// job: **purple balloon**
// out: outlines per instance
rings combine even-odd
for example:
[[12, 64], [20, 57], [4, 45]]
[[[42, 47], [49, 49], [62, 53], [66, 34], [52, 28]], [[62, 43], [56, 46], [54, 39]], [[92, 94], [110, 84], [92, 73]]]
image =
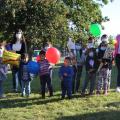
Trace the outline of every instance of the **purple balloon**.
[[120, 34], [116, 36], [116, 40], [119, 41], [120, 41]]

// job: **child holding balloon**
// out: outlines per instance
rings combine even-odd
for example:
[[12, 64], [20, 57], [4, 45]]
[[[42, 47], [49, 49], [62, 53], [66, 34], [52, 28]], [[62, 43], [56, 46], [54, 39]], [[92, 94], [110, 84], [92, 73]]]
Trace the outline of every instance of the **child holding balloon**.
[[45, 99], [45, 93], [46, 83], [49, 91], [50, 96], [53, 96], [53, 90], [51, 82], [50, 74], [50, 70], [49, 69], [51, 68], [50, 64], [46, 58], [45, 57], [46, 52], [43, 50], [41, 51], [40, 52], [40, 63], [39, 61], [40, 65], [40, 78], [41, 88], [42, 98]]
[[59, 72], [59, 76], [61, 80], [61, 84], [62, 94], [62, 99], [66, 98], [65, 97], [66, 91], [67, 93], [68, 99], [71, 99], [72, 95], [72, 80], [74, 73], [73, 69], [70, 65], [71, 61], [70, 57], [66, 57], [64, 60], [64, 65], [60, 68]]
[[26, 94], [27, 97], [29, 97], [31, 91], [30, 87], [30, 83], [31, 79], [30, 74], [28, 70], [29, 57], [28, 54], [22, 54], [21, 56], [20, 69], [21, 80], [22, 86], [22, 96], [23, 98]]

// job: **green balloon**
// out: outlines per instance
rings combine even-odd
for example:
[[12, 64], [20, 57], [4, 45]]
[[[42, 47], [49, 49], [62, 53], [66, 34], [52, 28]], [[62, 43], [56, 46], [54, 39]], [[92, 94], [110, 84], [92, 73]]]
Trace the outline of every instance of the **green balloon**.
[[101, 25], [96, 23], [97, 24], [91, 24], [90, 29], [90, 33], [95, 37], [99, 37], [101, 35], [101, 31], [102, 31]]

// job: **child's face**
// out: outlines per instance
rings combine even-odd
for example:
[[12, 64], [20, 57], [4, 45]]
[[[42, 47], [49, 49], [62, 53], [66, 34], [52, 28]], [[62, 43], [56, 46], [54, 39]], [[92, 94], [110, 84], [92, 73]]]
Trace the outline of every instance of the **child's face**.
[[72, 62], [74, 64], [76, 64], [77, 63], [76, 59], [73, 59]]
[[24, 61], [27, 62], [28, 62], [29, 58], [28, 56], [25, 56]]
[[64, 65], [67, 66], [71, 65], [70, 64], [70, 60], [66, 59], [64, 61]]
[[45, 58], [45, 55], [43, 54], [40, 55], [40, 59], [42, 62]]

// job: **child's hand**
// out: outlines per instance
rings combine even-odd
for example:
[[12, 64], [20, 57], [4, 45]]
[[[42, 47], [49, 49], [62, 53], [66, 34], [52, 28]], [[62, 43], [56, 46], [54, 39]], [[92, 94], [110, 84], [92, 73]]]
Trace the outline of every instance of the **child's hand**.
[[89, 72], [89, 73], [94, 71], [94, 69], [90, 69]]
[[60, 77], [61, 81], [63, 81], [63, 77]]
[[115, 61], [112, 61], [112, 65], [115, 66]]
[[67, 75], [68, 77], [67, 73], [64, 73], [65, 78]]
[[102, 62], [102, 59], [98, 59], [99, 62]]

